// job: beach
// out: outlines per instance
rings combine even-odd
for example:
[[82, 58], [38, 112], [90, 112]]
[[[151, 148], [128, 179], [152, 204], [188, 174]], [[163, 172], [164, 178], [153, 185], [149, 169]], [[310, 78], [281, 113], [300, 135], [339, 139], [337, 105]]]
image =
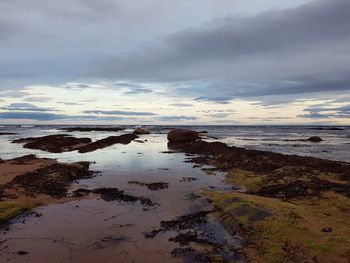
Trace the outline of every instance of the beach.
[[[4, 262], [49, 262], [69, 262], [346, 262], [350, 260], [349, 244], [350, 240], [350, 201], [349, 165], [350, 127], [304, 126], [213, 126], [184, 127], [199, 132], [200, 140], [184, 143], [168, 143], [167, 133], [175, 127], [159, 126], [145, 126], [151, 134], [133, 134], [134, 126], [109, 127], [99, 126], [30, 126], [2, 126], [0, 140], [0, 176], [1, 192], [0, 211], [2, 230], [0, 240], [0, 254]], [[314, 142], [307, 140], [312, 136], [321, 136], [322, 142]]]

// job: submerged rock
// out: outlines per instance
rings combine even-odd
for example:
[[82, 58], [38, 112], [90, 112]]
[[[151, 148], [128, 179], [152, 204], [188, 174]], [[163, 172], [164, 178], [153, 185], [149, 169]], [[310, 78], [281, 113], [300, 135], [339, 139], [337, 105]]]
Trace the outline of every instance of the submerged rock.
[[100, 195], [103, 200], [108, 202], [115, 201], [129, 202], [134, 203], [138, 201], [143, 205], [146, 206], [154, 207], [158, 205], [159, 204], [154, 202], [150, 199], [142, 196], [135, 196], [128, 194], [123, 191], [116, 188], [100, 188], [94, 189], [92, 190], [79, 188], [73, 192], [75, 197], [81, 197], [87, 195], [91, 193]]
[[180, 143], [189, 142], [193, 142], [200, 138], [198, 133], [195, 131], [188, 129], [184, 129], [180, 128], [178, 129], [174, 129], [169, 132], [167, 136], [168, 140], [171, 142]]
[[168, 188], [169, 184], [170, 183], [159, 182], [149, 183], [134, 181], [130, 181], [127, 183], [132, 184], [134, 184], [147, 187], [148, 190], [155, 191], [164, 189]]

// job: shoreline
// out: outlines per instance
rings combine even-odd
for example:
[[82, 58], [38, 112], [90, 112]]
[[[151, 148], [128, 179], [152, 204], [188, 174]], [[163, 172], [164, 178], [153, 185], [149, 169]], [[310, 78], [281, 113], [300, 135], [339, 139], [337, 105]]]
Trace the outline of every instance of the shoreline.
[[[214, 207], [214, 214], [232, 236], [240, 235], [247, 243], [239, 251], [248, 259], [258, 262], [300, 262], [346, 262], [349, 258], [346, 240], [350, 237], [350, 230], [347, 224], [349, 220], [350, 187], [348, 174], [350, 163], [334, 161], [311, 157], [288, 155], [265, 151], [252, 150], [236, 147], [230, 147], [223, 143], [198, 141], [193, 143], [177, 144], [168, 143], [169, 154], [180, 153], [184, 156], [184, 162], [191, 163], [200, 168], [209, 176], [221, 171], [225, 176], [225, 183], [233, 189], [229, 191], [206, 187], [200, 192], [209, 199]], [[28, 180], [15, 180], [24, 175], [29, 177], [54, 165], [62, 165], [70, 169], [77, 169], [76, 164], [61, 164], [52, 159], [38, 158], [34, 156], [24, 156], [0, 162], [0, 184], [8, 186], [1, 194], [7, 204], [0, 210], [8, 214], [7, 222], [19, 215], [36, 207], [99, 196], [106, 200], [121, 200], [156, 205], [150, 199], [129, 195], [116, 188], [90, 189], [76, 189], [76, 195], [66, 197], [66, 191], [74, 180], [69, 180], [62, 185], [61, 192], [42, 193], [36, 191], [37, 184], [26, 185]], [[155, 182], [129, 181], [129, 183], [138, 185], [143, 188], [163, 186], [159, 189], [171, 187], [169, 183]], [[75, 180], [92, 177], [87, 164], [82, 164], [79, 169], [84, 169], [83, 175]], [[199, 236], [178, 236], [192, 240], [197, 243]], [[219, 256], [214, 250], [210, 256]], [[11, 195], [17, 195], [16, 199], [11, 199]], [[58, 184], [63, 182], [53, 181]], [[15, 187], [10, 185], [15, 182]]]

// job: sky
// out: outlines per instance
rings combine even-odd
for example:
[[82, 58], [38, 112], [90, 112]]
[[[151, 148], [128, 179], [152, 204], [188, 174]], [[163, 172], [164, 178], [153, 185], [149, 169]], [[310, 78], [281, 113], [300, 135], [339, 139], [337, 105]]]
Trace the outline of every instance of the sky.
[[93, 124], [182, 125], [205, 124], [222, 125], [273, 124], [350, 125], [350, 0], [127, 0], [75, 0], [65, 1], [43, 0], [0, 0], [0, 124]]

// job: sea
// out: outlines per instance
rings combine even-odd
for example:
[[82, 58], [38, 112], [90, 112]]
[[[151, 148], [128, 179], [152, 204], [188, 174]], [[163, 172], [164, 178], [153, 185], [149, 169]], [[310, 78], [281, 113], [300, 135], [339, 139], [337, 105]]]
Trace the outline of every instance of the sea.
[[[215, 126], [210, 125], [206, 126], [143, 126], [148, 128], [154, 136], [164, 137], [173, 128], [183, 127], [199, 131], [205, 131], [208, 133], [203, 133], [203, 139], [207, 141], [219, 141], [227, 144], [230, 146], [242, 147], [248, 149], [253, 149], [276, 152], [286, 154], [305, 156], [309, 156], [339, 161], [350, 162], [350, 126], [279, 126], [275, 125], [263, 126]], [[11, 135], [4, 135], [0, 136], [0, 158], [6, 159], [21, 156], [25, 152], [29, 152], [17, 145], [9, 144], [10, 140], [26, 137], [34, 137], [52, 134], [63, 133], [61, 129], [68, 127], [77, 127], [77, 125], [72, 126], [66, 125], [0, 125], [0, 133], [16, 133]], [[110, 135], [110, 132], [74, 132], [69, 134], [79, 137], [89, 137], [93, 139], [100, 139]], [[132, 125], [123, 126], [79, 125], [82, 127], [120, 127], [125, 128], [119, 134], [131, 132], [138, 126]], [[310, 136], [318, 136], [324, 140], [319, 143], [315, 143], [307, 141]]]

